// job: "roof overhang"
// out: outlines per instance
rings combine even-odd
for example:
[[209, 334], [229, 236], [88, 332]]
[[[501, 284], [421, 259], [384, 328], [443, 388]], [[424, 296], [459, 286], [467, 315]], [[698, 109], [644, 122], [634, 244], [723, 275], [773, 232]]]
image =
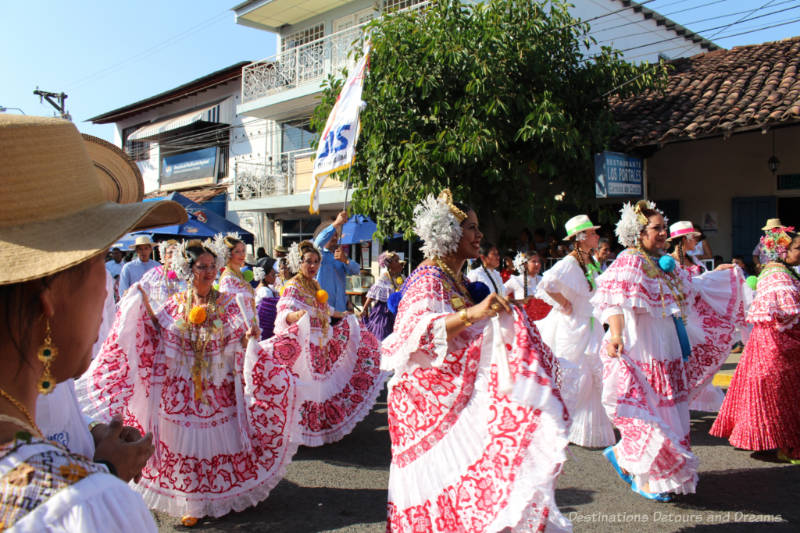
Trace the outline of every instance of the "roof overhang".
[[205, 123], [213, 125], [228, 123], [229, 117], [223, 116], [222, 107], [228, 101], [223, 102], [208, 106], [186, 113], [162, 120], [140, 127], [128, 136], [127, 140], [134, 141], [138, 141], [157, 138], [163, 134], [171, 132], [189, 126], [197, 124]]
[[353, 0], [307, 0], [300, 2], [293, 0], [250, 0], [237, 5], [233, 9], [237, 24], [279, 33], [282, 26], [293, 25], [347, 4]]

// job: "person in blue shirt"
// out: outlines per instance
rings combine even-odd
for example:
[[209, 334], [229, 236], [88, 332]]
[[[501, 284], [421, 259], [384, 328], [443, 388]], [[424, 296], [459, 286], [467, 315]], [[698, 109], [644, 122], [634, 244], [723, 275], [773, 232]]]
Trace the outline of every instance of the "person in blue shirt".
[[129, 287], [141, 279], [144, 274], [151, 269], [160, 265], [159, 262], [150, 259], [153, 247], [152, 241], [146, 236], [138, 236], [133, 246], [136, 253], [136, 258], [124, 265], [119, 276], [119, 295], [121, 297]]
[[342, 227], [347, 220], [347, 215], [345, 211], [341, 211], [337, 216], [334, 222], [319, 233], [314, 240], [314, 244], [322, 250], [322, 260], [316, 278], [322, 288], [328, 292], [330, 305], [337, 311], [343, 312], [347, 311], [347, 297], [345, 289], [346, 276], [360, 273], [360, 265], [354, 261], [350, 261], [338, 243]]

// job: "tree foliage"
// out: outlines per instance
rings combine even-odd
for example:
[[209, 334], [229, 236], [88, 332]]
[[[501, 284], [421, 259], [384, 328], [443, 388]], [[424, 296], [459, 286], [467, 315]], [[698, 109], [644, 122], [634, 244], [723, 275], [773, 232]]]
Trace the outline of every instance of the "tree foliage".
[[[529, 223], [549, 220], [554, 224], [594, 205], [593, 154], [607, 148], [616, 131], [609, 104], [609, 93], [623, 97], [663, 83], [665, 70], [662, 66], [626, 63], [616, 51], [605, 47], [591, 57], [587, 55], [591, 40], [588, 25], [572, 18], [564, 1], [498, 0], [466, 5], [459, 0], [438, 0], [425, 9], [385, 16], [366, 27], [372, 43], [369, 71], [362, 96], [367, 105], [361, 115], [361, 131], [356, 162], [351, 171], [354, 210], [374, 217], [383, 236], [396, 231], [411, 232], [413, 207], [424, 196], [450, 186], [456, 198], [474, 207], [483, 224], [513, 220]], [[312, 118], [312, 126], [320, 132], [342, 84], [342, 77], [327, 79], [321, 101]]]

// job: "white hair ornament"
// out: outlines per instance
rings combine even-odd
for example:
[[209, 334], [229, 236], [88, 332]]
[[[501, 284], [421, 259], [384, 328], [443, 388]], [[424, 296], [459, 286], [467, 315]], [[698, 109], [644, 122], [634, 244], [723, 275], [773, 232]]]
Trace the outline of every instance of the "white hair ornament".
[[262, 281], [266, 276], [266, 272], [264, 268], [257, 266], [253, 268], [254, 281], [258, 282]]
[[[626, 201], [620, 211], [621, 216], [615, 228], [615, 233], [620, 243], [627, 247], [634, 247], [638, 245], [640, 235], [648, 223], [648, 219], [641, 212], [637, 207]], [[656, 211], [663, 216], [666, 224], [667, 219], [661, 210], [657, 209], [655, 203], [651, 201], [646, 201], [646, 206], [650, 209]]]
[[173, 270], [179, 278], [185, 281], [189, 280], [191, 276], [191, 269], [189, 265], [189, 261], [186, 255], [186, 250], [188, 241], [183, 241], [177, 245], [177, 246], [171, 257], [171, 270]]
[[[466, 216], [463, 212], [452, 205], [450, 191], [446, 189], [437, 199], [431, 193], [419, 204], [415, 206], [413, 214], [414, 222], [414, 231], [425, 243], [420, 247], [426, 258], [442, 257], [452, 254], [457, 250], [462, 234], [461, 223]], [[459, 217], [463, 214], [464, 218]]]
[[222, 262], [222, 266], [225, 266], [230, 258], [231, 250], [225, 243], [224, 240], [227, 237], [231, 237], [241, 241], [241, 236], [236, 232], [229, 232], [225, 235], [219, 233], [215, 234], [212, 241], [209, 242], [208, 246]]
[[524, 273], [525, 265], [529, 259], [528, 255], [525, 253], [520, 251], [516, 255], [513, 260], [513, 265], [515, 270], [521, 274]]

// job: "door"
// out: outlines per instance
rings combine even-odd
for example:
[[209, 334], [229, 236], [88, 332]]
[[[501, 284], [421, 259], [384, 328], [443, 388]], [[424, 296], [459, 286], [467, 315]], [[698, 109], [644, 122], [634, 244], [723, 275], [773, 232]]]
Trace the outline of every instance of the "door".
[[777, 216], [777, 198], [773, 196], [766, 196], [762, 197], [732, 197], [732, 255], [742, 257], [746, 263], [752, 265], [752, 253], [762, 234], [761, 226], [763, 227], [767, 219]]

